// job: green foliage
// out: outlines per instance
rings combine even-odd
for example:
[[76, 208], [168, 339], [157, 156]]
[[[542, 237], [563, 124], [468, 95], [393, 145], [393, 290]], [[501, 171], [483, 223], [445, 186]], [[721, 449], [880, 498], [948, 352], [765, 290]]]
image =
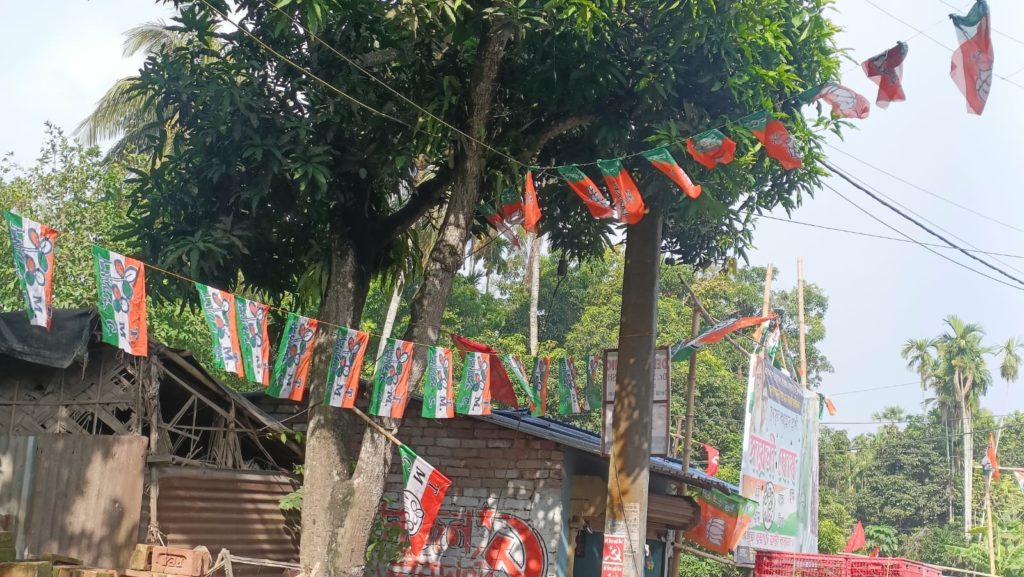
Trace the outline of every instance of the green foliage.
[[898, 530], [894, 527], [886, 525], [866, 525], [864, 528], [867, 545], [866, 549], [871, 553], [877, 547], [881, 556], [891, 557], [897, 555], [900, 549], [900, 538]]

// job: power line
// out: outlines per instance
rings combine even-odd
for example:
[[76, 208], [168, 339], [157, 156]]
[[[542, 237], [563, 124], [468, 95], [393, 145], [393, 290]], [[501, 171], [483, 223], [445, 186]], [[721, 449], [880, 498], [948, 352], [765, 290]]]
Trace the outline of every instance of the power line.
[[828, 397], [834, 397], [866, 392], [906, 387], [920, 384], [919, 381], [914, 381], [905, 383], [875, 387], [856, 390], [845, 391], [829, 394]]
[[[900, 238], [829, 226], [816, 224], [802, 221], [771, 216], [772, 215], [762, 215], [757, 218], [760, 218], [800, 225], [802, 226], [872, 238], [897, 242], [912, 244], [920, 244], [926, 246], [951, 250], [956, 250], [948, 245], [934, 243], [917, 242], [904, 238]], [[1020, 255], [973, 249], [964, 249], [980, 254], [1010, 258], [1024, 259], [1024, 255]]]
[[[885, 169], [879, 167], [853, 155], [826, 141], [824, 144], [830, 148], [870, 168], [921, 192], [929, 195], [941, 201], [966, 211], [986, 220], [987, 220], [1018, 232], [1024, 233], [1024, 228], [1005, 222], [980, 212], [970, 207], [956, 202], [936, 193], [924, 188]], [[1023, 67], [1020, 71], [1024, 71]]]
[[894, 212], [967, 256], [1019, 284], [1016, 286], [971, 268], [940, 253], [929, 247], [923, 245], [913, 238], [871, 214], [830, 186], [825, 185], [859, 209], [891, 229], [943, 258], [991, 279], [1024, 292], [1024, 281], [1010, 274], [980, 258], [952, 242], [886, 201], [827, 162], [822, 162], [823, 165], [855, 187]]
[[[847, 177], [857, 181], [863, 186], [870, 189], [879, 196], [887, 200], [888, 202], [901, 208], [905, 211], [937, 229], [945, 233], [976, 251], [980, 249], [955, 233], [930, 220], [914, 210], [882, 192], [877, 188], [870, 185], [865, 181], [858, 177], [851, 176], [847, 173]], [[1023, 275], [1023, 271], [993, 256], [993, 260]], [[960, 250], [967, 252], [971, 251], [957, 247]], [[1024, 281], [1017, 281], [1024, 285]]]

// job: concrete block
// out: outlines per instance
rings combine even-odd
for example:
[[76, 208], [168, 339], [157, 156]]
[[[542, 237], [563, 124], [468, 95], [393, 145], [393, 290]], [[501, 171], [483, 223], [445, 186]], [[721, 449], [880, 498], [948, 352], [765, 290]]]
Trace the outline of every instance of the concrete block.
[[52, 577], [52, 563], [45, 561], [21, 561], [17, 562], [0, 563], [0, 577]]

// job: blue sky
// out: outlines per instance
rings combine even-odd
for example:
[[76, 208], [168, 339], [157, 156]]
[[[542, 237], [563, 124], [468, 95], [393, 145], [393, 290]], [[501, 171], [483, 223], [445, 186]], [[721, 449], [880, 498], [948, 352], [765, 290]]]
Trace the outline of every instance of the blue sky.
[[[839, 40], [857, 63], [905, 39], [911, 45], [903, 76], [908, 102], [892, 104], [888, 110], [873, 108], [871, 116], [831, 143], [841, 151], [886, 170], [922, 188], [1024, 229], [1024, 196], [1020, 192], [1019, 164], [1024, 146], [1024, 114], [1014, 109], [1024, 96], [1024, 89], [996, 78], [984, 116], [970, 116], [949, 75], [950, 52], [956, 39], [946, 15], [952, 10], [943, 0], [871, 0], [925, 33], [920, 33], [883, 13], [867, 0], [839, 0], [832, 18], [845, 29]], [[906, 370], [898, 352], [905, 338], [934, 336], [942, 330], [942, 317], [954, 313], [986, 327], [992, 345], [1024, 333], [1024, 294], [962, 269], [914, 245], [858, 237], [762, 219], [756, 231], [752, 265], [772, 263], [780, 269], [778, 287], [794, 286], [797, 255], [804, 256], [807, 279], [821, 286], [831, 299], [824, 350], [836, 367], [835, 373], [826, 377], [822, 390], [829, 394], [913, 382], [915, 376]], [[136, 71], [142, 60], [121, 57], [122, 32], [137, 24], [170, 15], [164, 6], [140, 0], [68, 0], [60, 2], [8, 3], [0, 21], [0, 53], [7, 54], [2, 75], [4, 89], [0, 95], [0, 152], [12, 151], [17, 162], [28, 165], [36, 158], [47, 119], [71, 132], [113, 81]], [[830, 148], [834, 163], [980, 249], [1024, 255], [1024, 233], [992, 223], [879, 173]], [[1024, 4], [1010, 0], [990, 0], [995, 29], [1018, 39], [995, 33], [996, 72], [1024, 84]], [[797, 220], [891, 236], [891, 232], [825, 188], [792, 215]], [[840, 412], [831, 422], [864, 422], [885, 405], [896, 404], [918, 413], [923, 396], [918, 387], [911, 385], [835, 398]], [[836, 178], [829, 183], [874, 214], [920, 240], [935, 241]], [[1024, 396], [998, 383], [982, 404], [998, 414], [1024, 408]], [[842, 82], [874, 101], [875, 87], [852, 61]], [[1024, 259], [1001, 258], [1011, 266], [1024, 270]], [[870, 427], [844, 424], [855, 433]], [[957, 0], [953, 4], [966, 9], [971, 2]], [[937, 249], [966, 263], [962, 256]]]

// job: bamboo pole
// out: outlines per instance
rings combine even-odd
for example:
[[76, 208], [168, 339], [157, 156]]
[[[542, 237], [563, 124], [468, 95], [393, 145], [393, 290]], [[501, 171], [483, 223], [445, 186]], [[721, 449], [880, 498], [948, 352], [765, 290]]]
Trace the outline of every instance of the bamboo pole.
[[[683, 471], [688, 473], [690, 463], [694, 412], [695, 387], [696, 373], [696, 365], [698, 350], [693, 350], [690, 354], [687, 379], [687, 390], [685, 428], [683, 443]], [[691, 340], [699, 334], [700, 326], [700, 317], [698, 313], [696, 297], [691, 300], [692, 305]]]
[[[763, 298], [762, 316], [769, 316], [771, 296], [772, 279], [774, 270], [773, 266], [770, 262], [766, 268]], [[765, 325], [759, 325], [756, 329], [754, 335], [754, 341], [759, 342], [761, 338], [764, 326]]]
[[803, 261], [803, 257], [798, 257], [797, 263], [798, 285], [798, 304], [799, 342], [800, 366], [800, 382], [802, 386], [807, 387], [807, 374], [805, 313], [804, 290]]

